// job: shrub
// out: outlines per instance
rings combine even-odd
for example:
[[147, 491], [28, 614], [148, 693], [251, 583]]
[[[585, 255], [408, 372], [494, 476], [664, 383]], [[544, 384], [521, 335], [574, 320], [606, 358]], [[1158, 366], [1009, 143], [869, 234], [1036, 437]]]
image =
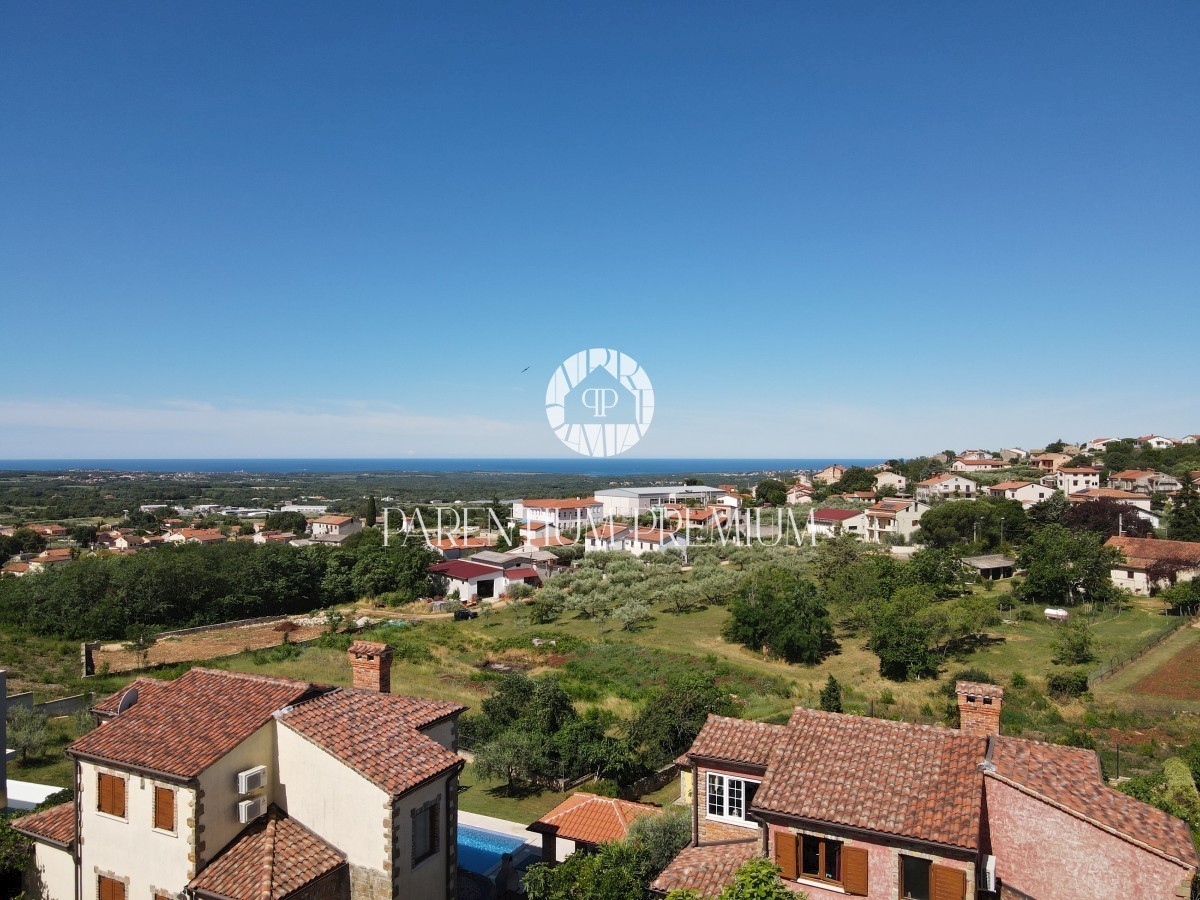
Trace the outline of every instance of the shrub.
[[1047, 688], [1050, 694], [1058, 699], [1080, 697], [1088, 691], [1088, 678], [1087, 673], [1081, 670], [1053, 674], [1047, 680]]
[[1027, 684], [1027, 680], [1023, 674], [1019, 672], [1014, 672], [1011, 677], [1010, 683], [1013, 688], [1024, 688]]

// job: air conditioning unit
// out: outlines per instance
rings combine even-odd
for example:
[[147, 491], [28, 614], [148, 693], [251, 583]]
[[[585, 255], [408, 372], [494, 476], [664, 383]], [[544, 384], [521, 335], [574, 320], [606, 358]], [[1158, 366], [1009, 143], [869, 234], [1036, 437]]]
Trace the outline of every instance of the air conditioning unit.
[[239, 795], [244, 795], [260, 788], [265, 784], [266, 772], [266, 766], [262, 765], [237, 773], [237, 783]]
[[248, 824], [264, 814], [266, 810], [266, 798], [258, 797], [250, 799], [239, 801], [237, 805], [238, 822], [242, 824]]
[[996, 860], [994, 856], [988, 855], [985, 861], [983, 876], [983, 886], [986, 891], [993, 892], [997, 891], [996, 868]]

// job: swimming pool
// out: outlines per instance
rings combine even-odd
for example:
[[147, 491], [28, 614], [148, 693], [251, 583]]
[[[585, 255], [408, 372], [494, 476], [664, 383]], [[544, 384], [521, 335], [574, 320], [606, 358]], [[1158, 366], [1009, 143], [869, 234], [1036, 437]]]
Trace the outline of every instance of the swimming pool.
[[459, 824], [457, 841], [458, 867], [487, 876], [500, 865], [502, 853], [514, 853], [526, 843], [519, 838], [481, 828]]

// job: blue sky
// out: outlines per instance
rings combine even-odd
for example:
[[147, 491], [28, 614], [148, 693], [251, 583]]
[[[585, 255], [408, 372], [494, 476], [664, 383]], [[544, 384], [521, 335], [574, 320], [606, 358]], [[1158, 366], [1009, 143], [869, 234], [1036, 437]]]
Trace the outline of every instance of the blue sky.
[[544, 421], [545, 386], [558, 362], [587, 347], [615, 347], [637, 358], [655, 383], [655, 422], [633, 454], [648, 456], [881, 456], [1114, 435], [1200, 432], [1196, 330], [1200, 292], [1200, 4], [601, 3], [77, 3], [8, 4], [0, 34], [0, 299], [6, 389], [0, 399], [0, 456], [549, 456], [566, 454]]

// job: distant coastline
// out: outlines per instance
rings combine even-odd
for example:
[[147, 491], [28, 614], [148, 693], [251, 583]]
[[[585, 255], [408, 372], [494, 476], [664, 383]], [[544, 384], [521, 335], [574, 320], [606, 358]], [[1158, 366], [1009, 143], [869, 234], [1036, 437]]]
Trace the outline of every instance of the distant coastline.
[[819, 458], [629, 458], [617, 457], [604, 459], [576, 458], [297, 458], [130, 459], [0, 459], [0, 471], [101, 471], [167, 473], [178, 472], [235, 474], [241, 472], [257, 474], [425, 473], [572, 474], [594, 476], [617, 475], [658, 475], [680, 473], [731, 474], [821, 469], [832, 464], [869, 466], [883, 462], [884, 458], [825, 457]]

